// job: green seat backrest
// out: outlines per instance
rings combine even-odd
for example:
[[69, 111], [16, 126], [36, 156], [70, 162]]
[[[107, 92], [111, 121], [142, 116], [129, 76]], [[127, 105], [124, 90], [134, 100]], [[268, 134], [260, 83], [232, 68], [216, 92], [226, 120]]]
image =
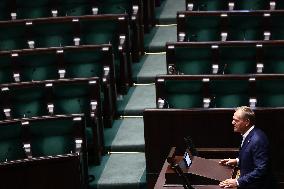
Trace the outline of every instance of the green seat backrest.
[[20, 69], [21, 81], [33, 81], [46, 80], [55, 79], [59, 78], [58, 69], [58, 64], [57, 60], [56, 55], [55, 53], [42, 53], [38, 52], [40, 53], [25, 54], [21, 54], [18, 59], [18, 61]]
[[10, 12], [10, 10], [8, 8], [8, 0], [2, 0], [4, 1], [0, 1], [0, 21], [5, 20], [11, 19]]
[[249, 82], [246, 80], [231, 80], [225, 79], [227, 80], [214, 80], [210, 81], [210, 86], [209, 88], [212, 100], [213, 100], [212, 105], [213, 106], [219, 108], [229, 108], [241, 106], [250, 104], [249, 103], [249, 93], [248, 95], [249, 87]]
[[14, 118], [20, 118], [27, 117], [40, 116], [47, 115], [47, 105], [45, 99], [45, 91], [43, 87], [34, 86], [27, 88], [23, 88], [11, 89], [11, 96], [12, 112]]
[[118, 14], [131, 13], [132, 9], [131, 4], [132, 6], [133, 2], [132, 0], [114, 0], [116, 1], [110, 0], [102, 0], [104, 1], [99, 1], [98, 0], [97, 5], [99, 9], [99, 14]]
[[12, 69], [11, 68], [12, 64], [10, 55], [1, 55], [0, 58], [0, 84], [9, 83], [14, 82]]
[[265, 0], [236, 0], [235, 3], [235, 8], [233, 9], [238, 10], [267, 10], [269, 7], [269, 1]]
[[35, 47], [59, 47], [63, 46], [74, 45], [74, 44], [73, 40], [74, 36], [73, 30], [74, 32], [73, 26], [71, 22], [59, 22], [55, 23], [52, 23], [34, 24], [32, 31], [33, 33], [33, 38], [35, 42]]
[[81, 36], [82, 44], [106, 44], [111, 43], [114, 47], [115, 50], [118, 44], [118, 35], [117, 37], [118, 24], [117, 20], [82, 20], [80, 21], [81, 25], [81, 31], [82, 35]]
[[86, 113], [86, 115], [89, 115], [90, 109], [90, 102], [91, 98], [90, 96], [91, 90], [90, 92], [90, 87], [86, 81], [86, 84], [79, 83], [75, 83], [63, 84], [54, 85], [53, 90], [54, 96], [53, 94], [54, 100], [54, 106], [55, 114], [71, 114], [82, 113]]
[[191, 81], [184, 81], [166, 80], [165, 83], [165, 88], [166, 100], [169, 106], [169, 108], [186, 108], [203, 107], [203, 100], [202, 89], [203, 85], [202, 81], [195, 80]]
[[66, 66], [66, 78], [95, 77], [102, 77], [103, 71], [103, 64], [102, 59], [103, 61], [103, 56], [102, 52], [98, 50], [96, 51], [80, 50], [82, 51], [65, 51], [64, 56], [64, 58]]
[[196, 10], [203, 11], [207, 11], [222, 10], [226, 10], [228, 9], [228, 5], [227, 5], [226, 1], [214, 0], [197, 0], [195, 4], [194, 2], [194, 9], [192, 10], [198, 11]]
[[222, 73], [229, 74], [242, 74], [255, 73], [256, 71], [256, 48], [247, 46], [245, 48], [244, 46], [240, 47], [228, 47], [224, 46], [226, 47], [219, 47], [219, 62], [220, 60], [219, 67], [219, 71], [222, 75]]
[[255, 16], [249, 15], [251, 16], [238, 15], [240, 16], [229, 16], [228, 19], [229, 27], [228, 25], [229, 30], [227, 40], [229, 41], [248, 40], [263, 40], [263, 17], [261, 16]]
[[257, 104], [257, 106], [262, 107], [284, 107], [284, 84], [283, 86], [284, 80], [282, 79], [276, 80], [272, 79], [270, 80], [257, 80], [256, 83]]
[[280, 46], [271, 46], [267, 47], [264, 47], [263, 56], [263, 62], [264, 66], [263, 71], [265, 73], [284, 73], [284, 47]]
[[21, 49], [28, 48], [28, 46], [26, 34], [26, 27], [22, 24], [1, 24], [0, 27], [0, 51], [8, 50]]
[[[284, 25], [283, 21], [284, 17], [283, 14], [279, 14], [273, 15], [273, 14], [271, 15], [269, 31], [271, 32], [271, 40], [283, 40], [284, 38]], [[278, 1], [277, 2], [278, 4]]]
[[184, 74], [189, 74], [187, 75], [194, 74], [210, 74], [212, 69], [212, 57], [211, 48], [182, 48], [176, 47], [175, 50], [175, 58], [176, 62], [175, 64], [178, 71]]
[[13, 160], [22, 159], [26, 158], [26, 157], [23, 146], [21, 134], [21, 125], [18, 121], [17, 123], [5, 124], [0, 124], [0, 162], [8, 161]]
[[31, 144], [32, 150], [32, 155], [35, 157], [53, 155], [57, 155], [69, 153], [74, 151], [75, 147], [74, 130], [74, 126], [73, 121], [68, 119], [69, 120], [55, 120], [35, 121], [30, 123]]
[[186, 19], [186, 34], [188, 39], [186, 40], [191, 41], [219, 41], [220, 39], [220, 17], [218, 16], [188, 16]]
[[52, 14], [51, 13], [50, 7], [48, 7], [49, 1], [50, 0], [42, 0], [30, 1], [20, 0], [16, 0], [17, 12], [17, 19], [21, 19], [36, 18], [47, 17], [51, 17]]

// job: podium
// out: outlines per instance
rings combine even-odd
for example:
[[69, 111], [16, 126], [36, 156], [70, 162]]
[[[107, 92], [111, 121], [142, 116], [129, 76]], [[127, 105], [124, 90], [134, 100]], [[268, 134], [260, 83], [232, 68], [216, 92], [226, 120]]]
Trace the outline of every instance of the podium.
[[220, 188], [219, 185], [220, 182], [226, 179], [234, 177], [234, 169], [227, 166], [223, 166], [219, 164], [219, 159], [207, 159], [196, 156], [191, 156], [192, 163], [190, 167], [186, 167], [185, 161], [183, 160], [183, 156], [177, 155], [175, 153], [175, 147], [173, 147], [170, 152], [165, 162], [154, 189], [168, 188], [181, 186], [178, 188], [183, 188], [182, 186], [184, 181], [175, 171], [172, 166], [169, 162], [173, 162], [179, 165], [183, 173], [183, 175], [189, 182], [193, 188], [200, 189], [213, 189]]
[[[192, 156], [192, 162], [191, 166], [187, 168], [183, 159], [183, 156], [176, 156], [175, 158], [183, 172], [192, 185], [217, 185], [222, 181], [226, 179], [231, 178], [233, 174], [233, 169], [227, 166], [223, 166], [219, 164], [219, 160], [215, 159], [207, 159], [196, 156]], [[182, 184], [182, 180], [179, 177], [171, 167], [170, 163], [168, 166], [165, 174], [166, 184]]]

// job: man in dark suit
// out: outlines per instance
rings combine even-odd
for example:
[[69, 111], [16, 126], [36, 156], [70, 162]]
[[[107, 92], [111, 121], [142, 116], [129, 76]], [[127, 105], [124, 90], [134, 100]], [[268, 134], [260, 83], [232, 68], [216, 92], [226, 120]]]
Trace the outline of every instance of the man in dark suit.
[[227, 179], [219, 183], [220, 187], [227, 188], [237, 187], [243, 189], [270, 189], [275, 188], [276, 183], [272, 181], [272, 177], [270, 169], [270, 165], [269, 144], [268, 140], [264, 132], [254, 126], [254, 122], [255, 116], [254, 112], [248, 107], [243, 106], [236, 109], [235, 114], [234, 112], [232, 123], [234, 127], [234, 132], [240, 132], [243, 138], [238, 158], [234, 159], [224, 159], [220, 161], [220, 164], [230, 166], [238, 166], [240, 170], [240, 174], [239, 178], [235, 179]]

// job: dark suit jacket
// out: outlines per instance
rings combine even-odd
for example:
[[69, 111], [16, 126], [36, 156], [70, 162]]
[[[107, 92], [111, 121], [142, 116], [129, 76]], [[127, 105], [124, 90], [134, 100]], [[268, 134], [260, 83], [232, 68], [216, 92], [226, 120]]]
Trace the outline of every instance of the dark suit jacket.
[[239, 184], [239, 188], [262, 189], [270, 189], [275, 188], [275, 181], [274, 183], [271, 170], [269, 150], [269, 143], [267, 138], [263, 131], [255, 127], [248, 135], [245, 139], [243, 145], [240, 150], [239, 157], [240, 178], [238, 180]]

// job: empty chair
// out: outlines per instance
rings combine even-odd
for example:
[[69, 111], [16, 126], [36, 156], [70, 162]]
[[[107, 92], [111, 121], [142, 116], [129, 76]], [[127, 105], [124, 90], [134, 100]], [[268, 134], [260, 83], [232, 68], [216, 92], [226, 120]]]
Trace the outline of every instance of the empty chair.
[[2, 163], [6, 161], [9, 161], [23, 159], [27, 157], [25, 153], [22, 139], [23, 137], [22, 125], [18, 122], [12, 122], [8, 123], [0, 122], [0, 163]]
[[2, 84], [1, 89], [1, 96], [2, 110], [5, 114], [5, 118], [7, 119], [16, 118], [21, 118], [39, 116], [47, 115], [48, 113], [46, 105], [46, 91], [44, 85], [45, 84], [37, 84], [32, 85], [26, 84], [12, 84], [3, 86]]
[[250, 94], [249, 82], [247, 77], [242, 79], [243, 78], [233, 78], [228, 77], [228, 78], [221, 77], [219, 78], [210, 78], [209, 89], [211, 97], [211, 107], [218, 108], [233, 108], [246, 105], [247, 106], [249, 106]]
[[220, 40], [221, 28], [220, 21], [221, 23], [221, 17], [217, 14], [213, 14], [209, 15], [205, 13], [201, 13], [199, 14], [198, 12], [194, 13], [187, 11], [189, 12], [178, 12], [177, 15], [177, 23], [178, 41], [193, 41], [191, 42], [200, 41], [218, 41]]
[[280, 75], [274, 74], [276, 75], [270, 75], [264, 76], [266, 75], [256, 77], [256, 87], [255, 91], [257, 102], [257, 107], [283, 107], [284, 105], [284, 88], [283, 86], [284, 78], [282, 74]]
[[264, 21], [263, 17], [259, 15], [259, 16], [251, 14], [252, 15], [249, 14], [245, 15], [240, 12], [236, 14], [229, 14], [227, 24], [227, 29], [225, 29], [224, 28], [225, 33], [226, 31], [227, 30], [228, 34], [227, 39], [229, 41], [235, 41], [248, 40], [246, 41], [255, 40], [260, 40], [264, 39], [263, 28]]
[[168, 74], [184, 74], [188, 75], [199, 74], [208, 74], [212, 73], [212, 65], [214, 61], [213, 54], [210, 45], [199, 46], [197, 45], [188, 45], [168, 44], [167, 47], [167, 62]]
[[263, 72], [266, 73], [284, 73], [284, 46], [280, 45], [282, 46], [274, 45], [276, 46], [268, 46], [263, 47]]
[[270, 2], [272, 1], [268, 0], [255, 0], [251, 1], [241, 0], [235, 0], [231, 2], [234, 2], [234, 9], [237, 10], [269, 10], [270, 8]]
[[256, 47], [254, 46], [249, 45], [245, 46], [245, 44], [241, 46], [224, 46], [220, 45], [219, 48], [219, 58], [218, 56], [219, 63], [219, 73], [222, 74], [241, 74], [256, 73]]
[[172, 76], [171, 78], [169, 77], [161, 76], [157, 76], [156, 81], [156, 100], [157, 108], [183, 108], [181, 109], [190, 108], [199, 108], [203, 107], [203, 102], [204, 94], [203, 96], [204, 85], [201, 77], [194, 78], [190, 79], [182, 79], [182, 77]]
[[224, 0], [223, 1], [215, 0], [186, 0], [186, 10], [191, 11], [189, 10], [198, 11], [206, 11], [223, 10], [228, 10], [228, 1]]
[[20, 0], [16, 0], [15, 3], [16, 8], [15, 12], [12, 12], [15, 14], [14, 18], [11, 17], [11, 19], [24, 19], [34, 18], [51, 17], [52, 13], [51, 11], [52, 9], [52, 5], [51, 1], [47, 0], [28, 1]]

